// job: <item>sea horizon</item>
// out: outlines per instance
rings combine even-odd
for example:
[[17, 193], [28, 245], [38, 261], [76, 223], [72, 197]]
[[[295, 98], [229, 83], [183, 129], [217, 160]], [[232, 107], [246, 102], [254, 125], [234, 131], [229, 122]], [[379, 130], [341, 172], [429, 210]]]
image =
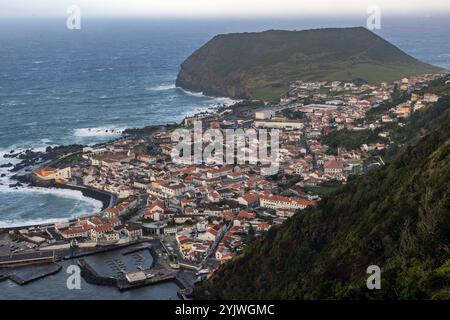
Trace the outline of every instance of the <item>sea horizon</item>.
[[[142, 301], [144, 311], [152, 308], [170, 318], [284, 318], [309, 306], [317, 313], [336, 313], [341, 301], [450, 300], [450, 213], [448, 209], [450, 170], [450, 2], [439, 0], [396, 2], [385, 0], [266, 0], [151, 0], [121, 1], [99, 0], [0, 0], [0, 301], [54, 302]], [[315, 301], [333, 300], [333, 305], [318, 309]]]
[[[119, 137], [123, 129], [181, 121], [184, 116], [209, 109], [217, 104], [231, 103], [231, 99], [210, 97], [195, 93], [189, 93], [174, 86], [180, 63], [195, 50], [215, 35], [222, 33], [260, 31], [274, 29], [300, 30], [322, 27], [350, 27], [365, 24], [365, 15], [352, 19], [301, 19], [297, 20], [257, 19], [241, 21], [233, 20], [169, 20], [101, 18], [86, 18], [81, 30], [66, 30], [63, 18], [30, 18], [24, 26], [22, 18], [7, 19], [0, 22], [0, 40], [4, 45], [0, 50], [0, 109], [4, 115], [0, 122], [0, 165], [10, 162], [3, 155], [28, 149], [43, 150], [47, 147], [74, 143], [85, 144], [95, 144]], [[4, 168], [0, 168], [0, 225], [18, 225], [38, 221], [46, 222], [69, 218], [98, 211], [98, 202], [65, 191], [41, 193], [27, 188], [16, 190], [9, 188], [11, 174]], [[377, 33], [417, 59], [446, 68], [450, 68], [450, 43], [446, 32], [450, 20], [426, 17], [393, 19], [386, 17]], [[12, 31], [6, 31], [5, 25], [21, 25]], [[428, 21], [428, 25], [419, 25], [415, 19]]]

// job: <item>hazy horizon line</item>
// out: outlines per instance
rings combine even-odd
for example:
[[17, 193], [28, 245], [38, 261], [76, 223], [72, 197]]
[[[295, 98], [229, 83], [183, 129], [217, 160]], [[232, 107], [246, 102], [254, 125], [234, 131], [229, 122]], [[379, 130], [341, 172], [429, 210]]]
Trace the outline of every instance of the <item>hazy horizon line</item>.
[[[221, 20], [236, 20], [243, 21], [266, 20], [275, 20], [279, 21], [283, 20], [290, 21], [300, 19], [304, 20], [327, 19], [333, 20], [342, 19], [366, 19], [368, 15], [359, 13], [357, 14], [334, 14], [330, 15], [318, 14], [299, 15], [279, 16], [226, 16], [181, 16], [167, 15], [168, 16], [143, 15], [83, 15], [83, 19], [116, 19], [139, 20], [151, 19], [158, 20], [193, 20], [198, 21]], [[383, 14], [382, 18], [392, 19], [393, 18], [403, 18], [412, 19], [416, 18], [421, 19], [439, 18], [450, 17], [450, 11], [446, 12], [439, 11], [432, 14], [418, 14], [394, 13], [387, 13]], [[40, 15], [36, 14], [28, 15], [8, 15], [4, 16], [0, 14], [0, 19], [29, 19], [33, 18], [40, 19], [66, 19], [68, 15]]]

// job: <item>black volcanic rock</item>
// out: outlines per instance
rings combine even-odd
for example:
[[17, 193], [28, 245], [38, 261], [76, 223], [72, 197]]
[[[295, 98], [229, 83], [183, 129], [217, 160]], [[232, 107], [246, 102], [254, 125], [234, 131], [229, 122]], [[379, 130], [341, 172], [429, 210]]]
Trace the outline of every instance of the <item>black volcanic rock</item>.
[[13, 165], [13, 164], [9, 162], [9, 163], [4, 164], [0, 165], [0, 168], [6, 168], [14, 166]]

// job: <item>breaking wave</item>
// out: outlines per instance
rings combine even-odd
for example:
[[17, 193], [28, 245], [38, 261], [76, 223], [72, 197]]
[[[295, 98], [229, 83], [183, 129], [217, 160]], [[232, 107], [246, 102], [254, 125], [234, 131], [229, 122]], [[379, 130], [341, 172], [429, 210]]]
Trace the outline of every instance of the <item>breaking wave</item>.
[[148, 90], [153, 91], [161, 91], [172, 90], [176, 88], [175, 84], [168, 84], [166, 85], [160, 85], [148, 88]]

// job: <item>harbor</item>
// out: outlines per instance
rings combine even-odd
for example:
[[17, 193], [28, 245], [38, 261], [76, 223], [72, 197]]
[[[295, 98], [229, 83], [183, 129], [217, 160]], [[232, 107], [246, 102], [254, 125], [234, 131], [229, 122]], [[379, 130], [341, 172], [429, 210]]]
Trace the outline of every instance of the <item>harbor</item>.
[[[34, 282], [46, 281], [55, 276], [66, 278], [71, 275], [60, 271], [71, 265], [77, 265], [80, 269], [83, 282], [96, 287], [105, 287], [112, 291], [127, 291], [142, 290], [146, 287], [162, 286], [169, 287], [174, 290], [175, 297], [169, 297], [176, 299], [184, 296], [180, 291], [184, 292], [189, 291], [188, 287], [193, 285], [195, 276], [191, 274], [187, 276], [185, 271], [173, 270], [165, 260], [160, 242], [156, 240], [152, 241], [149, 240], [127, 245], [87, 251], [74, 256], [68, 255], [62, 252], [56, 254], [53, 251], [22, 254], [20, 259], [14, 255], [0, 257], [0, 261], [9, 262], [8, 266], [4, 265], [0, 270], [0, 286], [8, 280], [18, 285], [30, 285]], [[48, 262], [39, 262], [45, 258]], [[27, 263], [17, 263], [21, 261]]]

